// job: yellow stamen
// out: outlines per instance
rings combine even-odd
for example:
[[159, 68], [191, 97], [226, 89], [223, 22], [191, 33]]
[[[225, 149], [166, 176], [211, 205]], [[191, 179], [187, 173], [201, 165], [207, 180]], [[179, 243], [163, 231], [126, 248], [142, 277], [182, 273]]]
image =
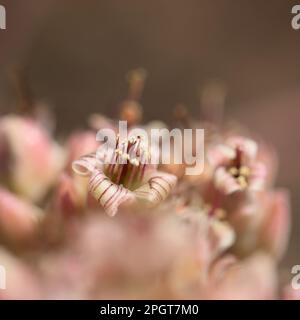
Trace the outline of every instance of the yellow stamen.
[[250, 175], [250, 171], [249, 167], [245, 166], [242, 166], [239, 171], [240, 173], [240, 175], [247, 177]]
[[237, 168], [236, 167], [232, 167], [228, 170], [231, 175], [234, 176], [238, 175], [239, 172]]
[[237, 180], [240, 185], [241, 188], [244, 189], [246, 188], [248, 184], [247, 183], [246, 178], [244, 176], [240, 176], [236, 178], [238, 179]]

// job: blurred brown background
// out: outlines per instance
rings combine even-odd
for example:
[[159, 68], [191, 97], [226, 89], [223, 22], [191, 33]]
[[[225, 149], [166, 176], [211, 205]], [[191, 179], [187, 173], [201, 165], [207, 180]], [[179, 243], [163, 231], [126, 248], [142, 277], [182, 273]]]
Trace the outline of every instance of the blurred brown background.
[[300, 32], [291, 28], [291, 8], [297, 1], [279, 0], [266, 1], [250, 0], [165, 0], [157, 1], [135, 0], [42, 0], [1, 0], [7, 11], [7, 30], [0, 32], [0, 104], [1, 112], [12, 110], [14, 103], [14, 91], [9, 81], [8, 73], [12, 65], [18, 65], [25, 68], [32, 88], [37, 96], [51, 104], [58, 119], [58, 132], [66, 133], [73, 128], [85, 125], [83, 120], [89, 112], [98, 111], [113, 115], [117, 104], [127, 91], [124, 76], [128, 70], [137, 67], [146, 67], [149, 75], [142, 101], [146, 119], [160, 118], [167, 121], [174, 106], [178, 103], [188, 104], [194, 115], [198, 114], [198, 88], [211, 79], [221, 79], [227, 86], [229, 91], [226, 103], [226, 114], [240, 119], [253, 130], [275, 145], [281, 158], [278, 185], [290, 188], [293, 210], [293, 224], [291, 244], [285, 263], [287, 267], [300, 263], [299, 241], [300, 219], [298, 212], [300, 205], [300, 171], [298, 165], [300, 158], [298, 127], [300, 112]]

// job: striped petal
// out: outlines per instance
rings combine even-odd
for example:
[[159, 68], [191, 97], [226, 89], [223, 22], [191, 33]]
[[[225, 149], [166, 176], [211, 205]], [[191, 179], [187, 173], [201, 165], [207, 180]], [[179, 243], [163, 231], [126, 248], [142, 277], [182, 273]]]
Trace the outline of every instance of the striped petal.
[[90, 153], [90, 154], [83, 156], [77, 160], [72, 163], [72, 167], [73, 171], [79, 175], [84, 176], [88, 176], [92, 174], [101, 163], [96, 157], [96, 154], [94, 153]]
[[171, 174], [166, 173], [158, 171], [155, 171], [150, 174], [146, 180], [147, 182], [139, 188], [134, 191], [134, 193], [139, 200], [145, 200], [154, 205], [166, 199], [172, 190], [175, 186], [177, 181], [177, 177]]
[[134, 194], [129, 190], [125, 188], [121, 185], [118, 185], [112, 182], [102, 171], [98, 170], [94, 170], [91, 176], [89, 183], [89, 190], [95, 199], [101, 204], [104, 209], [110, 216], [114, 216], [117, 212], [118, 208], [122, 203], [127, 202], [131, 202], [135, 200]]

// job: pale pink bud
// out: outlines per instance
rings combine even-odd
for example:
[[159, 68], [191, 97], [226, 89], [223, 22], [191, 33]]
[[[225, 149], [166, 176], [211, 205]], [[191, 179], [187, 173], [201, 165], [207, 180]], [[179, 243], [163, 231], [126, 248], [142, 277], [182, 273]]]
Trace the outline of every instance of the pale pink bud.
[[42, 211], [36, 207], [17, 197], [4, 189], [0, 189], [0, 234], [9, 240], [14, 241], [24, 240], [29, 238], [34, 235], [39, 221], [42, 217]]
[[35, 272], [21, 260], [6, 251], [1, 249], [0, 252], [0, 265], [2, 269], [2, 275], [4, 279], [5, 283], [5, 288], [0, 288], [0, 300], [3, 299], [9, 300], [14, 299], [20, 299], [24, 300], [33, 299], [42, 299], [42, 292], [37, 275], [33, 273]]
[[79, 131], [72, 134], [71, 135], [68, 139], [67, 144], [66, 142], [67, 154], [67, 169], [71, 168], [71, 166], [72, 162], [84, 155], [91, 153], [95, 151], [99, 145], [99, 142], [96, 141], [96, 134], [92, 131]]
[[54, 197], [54, 209], [65, 216], [71, 216], [77, 213], [83, 209], [86, 203], [87, 192], [83, 191], [86, 187], [86, 183], [72, 177], [65, 173], [62, 173], [59, 179], [56, 189]]
[[46, 131], [34, 119], [11, 115], [0, 118], [0, 139], [5, 139], [8, 154], [10, 155], [10, 162], [7, 167], [8, 172], [6, 174], [14, 191], [32, 201], [37, 201], [44, 197], [48, 190], [53, 184], [59, 172], [62, 168], [64, 164], [64, 158], [62, 150], [56, 143], [52, 142]]

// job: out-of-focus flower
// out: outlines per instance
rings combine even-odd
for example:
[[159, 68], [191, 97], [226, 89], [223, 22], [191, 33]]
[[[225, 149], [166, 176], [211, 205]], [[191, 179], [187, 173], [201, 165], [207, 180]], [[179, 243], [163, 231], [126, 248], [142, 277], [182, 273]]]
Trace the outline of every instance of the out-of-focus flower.
[[0, 140], [2, 161], [5, 163], [5, 171], [0, 174], [12, 190], [32, 201], [38, 201], [42, 199], [48, 191], [50, 187], [54, 184], [59, 173], [64, 165], [64, 153], [60, 147], [56, 143], [52, 141], [47, 132], [40, 126], [38, 122], [30, 118], [11, 115], [0, 118]]
[[243, 208], [231, 213], [229, 216], [229, 221], [234, 227], [237, 233], [237, 240], [235, 247], [238, 253], [244, 256], [247, 255], [256, 250], [263, 250], [267, 252], [277, 259], [280, 259], [285, 251], [288, 242], [290, 229], [290, 219], [289, 200], [288, 193], [284, 191], [270, 191], [261, 193], [256, 199], [255, 204], [252, 209], [251, 214], [242, 212]]
[[277, 190], [269, 193], [267, 196], [268, 197], [267, 202], [265, 209], [265, 216], [263, 221], [259, 238], [260, 247], [271, 253], [275, 258], [280, 259], [286, 251], [290, 234], [290, 216], [289, 197], [287, 192], [282, 190], [278, 191]]
[[235, 262], [230, 258], [226, 257], [217, 262], [215, 266], [212, 269], [210, 282], [206, 292], [208, 299], [245, 299], [249, 300], [256, 299], [264, 299], [264, 300], [276, 298], [277, 286], [278, 285], [275, 265], [274, 261], [267, 255], [259, 252], [240, 262]]
[[[90, 118], [91, 130], [73, 132], [65, 144], [65, 151], [54, 142], [39, 119], [48, 117], [38, 115], [32, 108], [35, 103], [21, 90], [20, 100], [23, 111], [32, 117], [10, 115], [0, 118], [0, 175], [2, 186], [0, 190], [0, 241], [4, 246], [13, 250], [13, 254], [0, 249], [0, 262], [7, 270], [7, 291], [0, 291], [0, 298], [138, 299], [272, 299], [278, 296], [278, 278], [276, 267], [286, 248], [290, 228], [289, 203], [287, 193], [271, 188], [276, 172], [276, 158], [270, 147], [240, 136], [246, 133], [235, 126], [223, 127], [221, 123], [226, 91], [222, 84], [215, 82], [208, 84], [201, 92], [202, 121], [194, 120], [184, 108], [177, 108], [176, 115], [180, 129], [205, 128], [204, 154], [207, 160], [202, 175], [185, 177], [186, 164], [176, 165], [173, 156], [178, 152], [183, 152], [181, 144], [171, 143], [171, 163], [158, 166], [150, 164], [150, 157], [158, 155], [148, 148], [145, 139], [131, 130], [142, 129], [148, 133], [151, 128], [167, 128], [160, 120], [140, 126], [142, 115], [140, 96], [144, 85], [145, 71], [138, 69], [128, 75], [129, 94], [119, 107], [119, 118], [128, 122], [129, 138], [121, 141], [118, 135], [117, 141], [106, 150], [100, 148], [93, 130], [110, 129], [117, 133], [117, 122], [97, 113]], [[198, 149], [194, 138], [183, 145], [194, 155]], [[285, 287], [282, 298], [297, 297]], [[104, 212], [111, 216], [121, 212], [116, 218], [110, 219]], [[42, 209], [31, 203], [38, 202]]]
[[73, 169], [77, 174], [85, 176], [90, 176], [89, 185], [89, 190], [94, 197], [103, 207], [108, 214], [112, 216], [116, 214], [119, 206], [123, 203], [141, 200], [153, 205], [158, 203], [166, 198], [176, 183], [176, 177], [166, 173], [155, 170], [149, 163], [149, 153], [143, 145], [141, 137], [132, 137], [123, 141], [117, 140], [115, 148], [113, 151], [113, 157], [110, 164], [102, 163], [97, 159], [95, 154], [88, 155], [81, 158], [73, 163]]
[[92, 129], [96, 131], [97, 131], [104, 128], [106, 129], [110, 129], [116, 132], [117, 132], [117, 122], [107, 117], [102, 115], [103, 114], [97, 114], [97, 113], [89, 116], [89, 120], [88, 121], [91, 128]]
[[[144, 86], [146, 78], [146, 70], [139, 68], [130, 71], [127, 76], [128, 86], [128, 91], [127, 98], [122, 101], [119, 106], [119, 120], [126, 121], [129, 128], [130, 128], [140, 123], [142, 119], [143, 113], [141, 104], [139, 102]], [[100, 114], [94, 114], [90, 117], [89, 122], [92, 128], [97, 131], [103, 128], [107, 128], [115, 130], [117, 126], [117, 120], [112, 120]]]
[[224, 143], [211, 148], [209, 151], [208, 158], [210, 165], [215, 168], [214, 179], [215, 186], [226, 194], [230, 194], [239, 191], [249, 190], [250, 191], [257, 191], [263, 189], [266, 176], [266, 168], [264, 164], [256, 160], [257, 152], [257, 144], [252, 140], [241, 137], [231, 137]]
[[226, 250], [232, 246], [235, 240], [235, 233], [233, 229], [227, 222], [219, 220], [215, 217], [211, 217], [205, 210], [198, 209], [190, 207], [187, 207], [179, 214], [183, 221], [189, 225], [190, 231], [188, 232], [196, 232], [198, 236], [204, 240], [209, 242], [209, 255], [212, 257], [209, 259], [209, 263], [213, 261], [218, 255]]
[[55, 218], [60, 219], [59, 216], [69, 217], [74, 216], [82, 212], [89, 207], [88, 186], [86, 179], [75, 174], [72, 169], [72, 162], [84, 155], [89, 154], [99, 147], [99, 144], [96, 140], [96, 136], [94, 132], [90, 130], [78, 131], [71, 134], [65, 143], [66, 149], [66, 164], [65, 171], [61, 173], [57, 179], [57, 182], [53, 191], [53, 195], [51, 203], [51, 209], [57, 217]]
[[2, 248], [0, 248], [0, 265], [4, 268], [5, 272], [5, 290], [0, 290], [0, 300], [20, 299], [24, 300], [33, 299], [40, 299], [42, 296], [42, 291], [41, 284], [37, 275], [36, 271], [25, 263], [20, 259]]
[[281, 294], [281, 298], [285, 300], [300, 300], [300, 291], [299, 289], [295, 289], [290, 285], [292, 284], [287, 284], [282, 290]]
[[72, 172], [71, 168], [72, 164], [73, 161], [79, 158], [84, 155], [91, 153], [95, 150], [96, 150], [100, 143], [96, 141], [96, 135], [93, 131], [89, 130], [85, 130], [87, 131], [78, 131], [71, 134], [66, 143], [66, 165], [69, 172]]
[[185, 297], [198, 298], [205, 295], [206, 288], [210, 275], [210, 269], [213, 262], [230, 247], [234, 239], [232, 230], [228, 224], [224, 224], [224, 232], [220, 232], [214, 227], [215, 222], [202, 212], [186, 209], [186, 212], [179, 215], [172, 213], [172, 201], [165, 209], [147, 210], [147, 214], [141, 215], [134, 211], [125, 213], [114, 219], [109, 219], [104, 215], [94, 215], [90, 213], [82, 224], [76, 236], [72, 235], [59, 252], [54, 252], [40, 257], [39, 269], [42, 276], [47, 297], [106, 298], [176, 298], [181, 298]]
[[77, 213], [85, 208], [87, 193], [86, 189], [87, 185], [86, 185], [85, 181], [79, 181], [80, 177], [73, 178], [66, 173], [62, 173], [58, 180], [58, 184], [56, 187], [54, 197], [54, 202], [53, 207], [54, 211], [60, 214], [68, 216], [73, 215]]
[[6, 242], [8, 241], [13, 243], [31, 239], [36, 233], [39, 222], [43, 215], [42, 211], [38, 208], [22, 199], [17, 197], [13, 194], [1, 188], [0, 191], [0, 238]]

